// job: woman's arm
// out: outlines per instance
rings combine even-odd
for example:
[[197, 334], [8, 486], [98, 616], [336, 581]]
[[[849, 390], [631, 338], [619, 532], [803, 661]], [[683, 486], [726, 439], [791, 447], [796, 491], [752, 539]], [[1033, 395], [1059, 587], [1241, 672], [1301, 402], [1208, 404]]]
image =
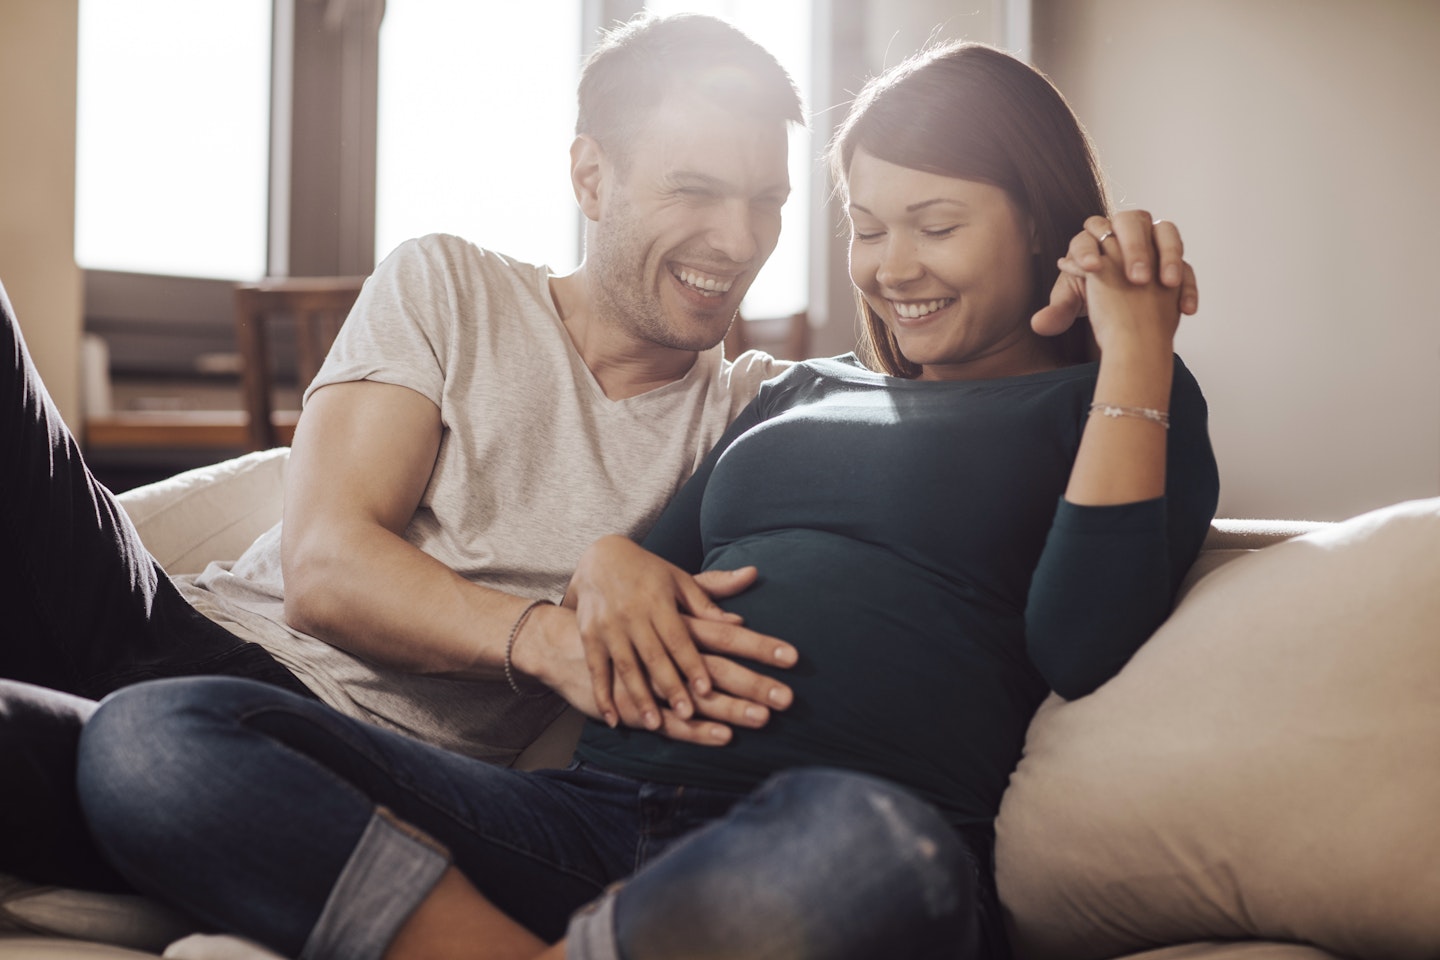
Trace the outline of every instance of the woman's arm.
[[1092, 324], [1102, 354], [1092, 410], [1087, 418], [1070, 479], [1032, 582], [1026, 617], [1028, 654], [1052, 688], [1067, 699], [1089, 693], [1119, 670], [1169, 612], [1175, 589], [1196, 556], [1214, 510], [1219, 483], [1208, 439], [1204, 401], [1192, 377], [1173, 355], [1173, 339], [1179, 317], [1177, 292], [1152, 279], [1139, 285], [1127, 279], [1118, 242], [1109, 237], [1096, 268], [1083, 281]]

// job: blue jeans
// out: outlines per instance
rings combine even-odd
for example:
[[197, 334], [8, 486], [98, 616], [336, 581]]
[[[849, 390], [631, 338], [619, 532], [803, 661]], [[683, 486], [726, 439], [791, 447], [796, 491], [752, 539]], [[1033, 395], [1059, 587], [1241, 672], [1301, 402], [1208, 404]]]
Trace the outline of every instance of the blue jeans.
[[125, 684], [163, 676], [213, 674], [252, 677], [304, 694], [307, 688], [259, 646], [243, 641], [191, 608], [143, 546], [133, 525], [109, 491], [94, 478], [33, 365], [4, 289], [0, 287], [0, 548], [6, 559], [0, 579], [0, 679], [0, 769], [6, 772], [0, 793], [0, 869], [46, 883], [116, 889], [120, 883], [92, 848], [74, 801], [73, 773], [81, 723], [91, 707], [79, 699], [47, 690], [97, 698]]
[[79, 772], [81, 804], [104, 853], [136, 887], [290, 956], [355, 960], [377, 957], [452, 862], [496, 906], [548, 942], [567, 935], [569, 957], [638, 960], [663, 957], [826, 958], [980, 957], [1001, 955], [987, 859], [923, 803], [900, 789], [861, 775], [816, 769], [780, 774], [750, 796], [637, 781], [578, 763], [565, 771], [517, 772], [468, 759], [340, 715], [321, 704], [246, 680], [199, 678], [144, 683], [107, 697], [84, 731]]

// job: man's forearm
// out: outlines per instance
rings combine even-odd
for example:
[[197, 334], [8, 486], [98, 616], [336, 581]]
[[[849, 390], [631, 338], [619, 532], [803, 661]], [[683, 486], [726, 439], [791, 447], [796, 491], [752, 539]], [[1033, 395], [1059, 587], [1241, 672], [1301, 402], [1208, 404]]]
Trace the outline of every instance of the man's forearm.
[[509, 630], [530, 600], [470, 583], [437, 560], [382, 527], [357, 524], [347, 530], [326, 530], [323, 541], [288, 547], [286, 565], [286, 617], [291, 626], [352, 653], [388, 667], [409, 672], [489, 678], [501, 678]]

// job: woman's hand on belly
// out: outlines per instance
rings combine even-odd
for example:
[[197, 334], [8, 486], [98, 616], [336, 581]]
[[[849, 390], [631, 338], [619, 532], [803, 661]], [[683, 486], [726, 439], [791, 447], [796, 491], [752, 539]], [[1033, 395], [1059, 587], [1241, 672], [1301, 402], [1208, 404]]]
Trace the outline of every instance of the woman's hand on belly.
[[720, 608], [715, 601], [741, 593], [756, 580], [754, 567], [733, 571], [711, 570], [694, 577], [620, 535], [598, 539], [581, 557], [563, 603], [575, 610], [600, 716], [613, 727], [619, 721], [693, 743], [728, 743], [731, 725], [758, 728], [768, 722], [770, 710], [788, 706], [793, 696], [786, 685], [742, 665], [732, 658], [749, 659], [784, 668], [796, 663], [796, 650], [788, 643], [744, 628], [739, 617]]

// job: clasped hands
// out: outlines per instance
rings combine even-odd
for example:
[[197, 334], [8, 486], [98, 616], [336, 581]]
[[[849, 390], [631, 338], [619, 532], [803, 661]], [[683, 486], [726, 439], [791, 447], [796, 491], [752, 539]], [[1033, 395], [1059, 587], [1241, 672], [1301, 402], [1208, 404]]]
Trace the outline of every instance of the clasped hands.
[[[580, 711], [607, 722], [656, 731], [676, 740], [711, 745], [729, 743], [734, 727], [759, 728], [794, 700], [790, 687], [745, 665], [744, 660], [784, 668], [795, 665], [799, 654], [789, 642], [747, 629], [739, 616], [725, 611], [715, 602], [747, 590], [758, 577], [753, 566], [731, 571], [710, 570], [693, 576], [619, 535], [600, 538], [583, 553], [561, 607], [538, 610], [536, 628], [548, 638], [515, 647], [515, 667], [542, 680]], [[1142, 297], [1160, 306], [1171, 337], [1181, 314], [1195, 314], [1199, 304], [1194, 269], [1184, 261], [1180, 234], [1172, 223], [1152, 220], [1146, 211], [1126, 211], [1110, 217], [1091, 217], [1070, 244], [1048, 304], [1032, 317], [1032, 329], [1046, 336], [1062, 333], [1080, 316], [1090, 315], [1102, 352], [1114, 320], [1098, 321], [1095, 301]]]
[[1088, 316], [1103, 352], [1110, 318], [1101, 319], [1100, 300], [1107, 306], [1119, 299], [1142, 297], [1167, 306], [1168, 333], [1172, 338], [1180, 315], [1194, 315], [1198, 309], [1198, 288], [1193, 267], [1183, 259], [1184, 245], [1177, 227], [1170, 221], [1154, 221], [1146, 210], [1121, 211], [1110, 217], [1092, 216], [1085, 221], [1084, 229], [1073, 238], [1065, 255], [1059, 261], [1060, 274], [1052, 289], [1049, 304], [1036, 313], [1031, 322], [1035, 332], [1052, 337], [1067, 330], [1079, 316]]

